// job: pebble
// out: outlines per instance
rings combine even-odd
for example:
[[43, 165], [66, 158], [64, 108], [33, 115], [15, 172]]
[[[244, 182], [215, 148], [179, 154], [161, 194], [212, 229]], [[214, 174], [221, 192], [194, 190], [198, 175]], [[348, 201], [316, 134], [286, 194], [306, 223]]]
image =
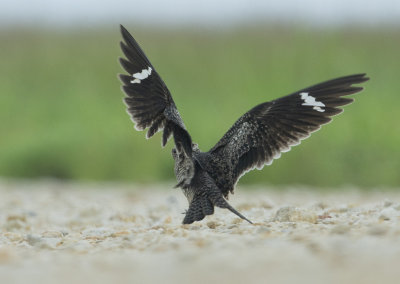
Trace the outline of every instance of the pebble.
[[33, 247], [37, 248], [46, 249], [53, 249], [57, 247], [62, 241], [61, 238], [56, 238], [52, 237], [48, 238], [46, 237], [42, 237], [38, 235], [30, 234], [28, 234], [26, 238], [27, 243]]
[[273, 220], [275, 221], [282, 222], [303, 222], [316, 223], [318, 218], [317, 214], [314, 212], [310, 210], [297, 208], [298, 207], [287, 206], [286, 207], [282, 207], [277, 211], [275, 216]]
[[400, 212], [399, 212], [395, 209], [391, 207], [386, 207], [388, 208], [384, 208], [380, 213], [379, 219], [382, 220], [386, 221], [394, 219], [392, 220], [394, 220], [400, 216]]
[[90, 228], [86, 229], [81, 233], [83, 238], [86, 239], [104, 239], [112, 235], [113, 233], [110, 232], [110, 228], [105, 227], [102, 227], [98, 228]]

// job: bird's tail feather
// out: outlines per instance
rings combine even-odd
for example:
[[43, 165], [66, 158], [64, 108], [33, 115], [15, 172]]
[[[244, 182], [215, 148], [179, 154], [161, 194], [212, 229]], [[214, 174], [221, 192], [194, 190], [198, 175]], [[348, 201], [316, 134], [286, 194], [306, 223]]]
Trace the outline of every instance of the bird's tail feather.
[[186, 213], [185, 217], [183, 221], [183, 224], [190, 224], [194, 222], [195, 221], [199, 221], [203, 219], [208, 215], [212, 215], [214, 212], [214, 206], [213, 204], [207, 196], [203, 195], [195, 195]]
[[221, 208], [225, 208], [227, 209], [242, 219], [245, 220], [251, 224], [253, 224], [253, 223], [239, 212], [233, 207], [232, 207], [221, 195], [216, 202], [214, 204], [219, 207]]
[[213, 194], [205, 195], [206, 194], [200, 195], [195, 195], [187, 211], [184, 219], [182, 224], [190, 224], [195, 221], [199, 221], [205, 218], [205, 216], [214, 214], [214, 206], [227, 209], [242, 219], [245, 220], [251, 224], [253, 224], [252, 222], [240, 213], [226, 201], [220, 192], [217, 196]]

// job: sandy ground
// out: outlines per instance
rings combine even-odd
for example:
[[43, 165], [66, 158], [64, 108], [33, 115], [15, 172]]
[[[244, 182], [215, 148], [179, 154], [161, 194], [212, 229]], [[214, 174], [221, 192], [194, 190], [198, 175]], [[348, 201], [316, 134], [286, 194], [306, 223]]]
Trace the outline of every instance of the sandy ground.
[[38, 182], [20, 182], [0, 181], [0, 283], [216, 283], [400, 283], [400, 191], [377, 191], [365, 193], [352, 189], [323, 193], [304, 188], [275, 189], [271, 188], [244, 189], [240, 187], [229, 202], [253, 222], [254, 226], [240, 219], [228, 211], [218, 209], [214, 215], [192, 225], [180, 225], [187, 205], [181, 192], [168, 186], [141, 186], [109, 184], [96, 185], [66, 184], [48, 181]]

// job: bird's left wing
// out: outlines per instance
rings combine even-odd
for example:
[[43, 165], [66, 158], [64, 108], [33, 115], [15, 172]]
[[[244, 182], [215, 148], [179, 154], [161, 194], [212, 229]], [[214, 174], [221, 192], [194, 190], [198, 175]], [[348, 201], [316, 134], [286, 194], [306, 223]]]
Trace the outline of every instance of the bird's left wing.
[[211, 161], [210, 165], [210, 173], [226, 196], [240, 177], [248, 171], [257, 168], [261, 169], [264, 165], [268, 165], [281, 156], [281, 152], [288, 152], [291, 147], [298, 144], [323, 125], [331, 121], [331, 117], [342, 112], [341, 106], [351, 103], [353, 99], [343, 97], [360, 91], [364, 88], [352, 86], [369, 80], [364, 74], [357, 74], [328, 81], [306, 88], [284, 97], [258, 105], [239, 118], [231, 128], [209, 152]]
[[126, 59], [120, 58], [120, 64], [129, 74], [120, 74], [119, 76], [123, 84], [122, 88], [126, 95], [124, 99], [127, 106], [127, 110], [135, 124], [136, 130], [142, 130], [149, 128], [146, 136], [149, 138], [159, 131], [163, 130], [162, 144], [164, 147], [171, 135], [173, 136], [178, 151], [183, 150], [188, 157], [192, 157], [192, 143], [191, 138], [182, 120], [170, 93], [165, 84], [148, 59], [138, 44], [128, 31], [121, 25], [121, 32], [124, 42], [121, 41], [120, 45]]

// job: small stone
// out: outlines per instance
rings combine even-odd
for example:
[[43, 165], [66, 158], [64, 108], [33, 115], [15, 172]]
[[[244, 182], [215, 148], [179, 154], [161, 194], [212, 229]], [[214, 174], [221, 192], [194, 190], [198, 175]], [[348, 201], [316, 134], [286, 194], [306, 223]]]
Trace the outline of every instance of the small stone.
[[233, 224], [239, 224], [243, 222], [244, 220], [240, 218], [234, 218], [232, 221]]
[[239, 211], [241, 211], [250, 210], [250, 209], [255, 207], [257, 206], [253, 203], [242, 203], [237, 206], [237, 207]]
[[330, 216], [328, 212], [324, 212], [322, 215], [318, 215], [318, 219], [323, 220], [332, 218], [332, 216]]
[[271, 231], [272, 230], [268, 227], [264, 226], [260, 226], [257, 230], [256, 232], [260, 234], [269, 234]]
[[207, 225], [210, 229], [214, 229], [219, 225], [214, 221], [209, 221], [208, 223], [207, 221]]
[[37, 235], [29, 234], [26, 239], [29, 245], [30, 245], [37, 248], [52, 249], [56, 248], [61, 241], [61, 239], [59, 238], [43, 238]]
[[303, 222], [316, 223], [318, 218], [317, 217], [316, 213], [311, 211], [297, 208], [289, 206], [285, 207], [283, 207], [278, 210], [273, 220], [275, 221], [282, 222]]
[[13, 231], [17, 230], [24, 229], [26, 225], [25, 223], [19, 220], [10, 220], [5, 223], [4, 227], [6, 231]]
[[266, 201], [262, 201], [264, 202], [261, 202], [260, 207], [261, 207], [265, 209], [271, 209], [275, 206], [270, 202]]
[[280, 208], [276, 213], [275, 218], [274, 216], [274, 221], [285, 222], [289, 222], [291, 221], [291, 217], [295, 211], [295, 208], [291, 207], [282, 207], [284, 208]]
[[182, 224], [181, 227], [188, 230], [193, 231], [197, 231], [201, 229], [201, 227], [197, 225], [189, 224]]
[[40, 236], [36, 235], [28, 234], [26, 239], [29, 245], [34, 246], [38, 245], [42, 240]]
[[385, 207], [389, 207], [393, 205], [393, 202], [389, 200], [385, 200], [383, 206]]
[[20, 241], [24, 238], [21, 235], [21, 234], [11, 232], [8, 232], [4, 233], [4, 236], [11, 241], [16, 242]]
[[117, 237], [124, 237], [130, 235], [130, 232], [128, 231], [117, 231], [119, 232], [115, 232], [110, 235], [110, 236], [114, 238]]
[[46, 231], [42, 233], [42, 237], [45, 238], [61, 238], [63, 237], [63, 233], [58, 231]]
[[323, 209], [323, 210], [329, 207], [330, 206], [326, 203], [322, 201], [321, 202], [317, 202], [315, 205], [316, 208]]
[[75, 251], [82, 253], [85, 253], [89, 251], [93, 247], [88, 240], [80, 240], [70, 245], [69, 248], [70, 248]]
[[26, 216], [22, 215], [10, 215], [8, 216], [7, 217], [7, 221], [13, 221], [17, 220], [22, 222], [26, 222]]
[[62, 245], [62, 239], [58, 238], [43, 238], [41, 247], [44, 248], [50, 249], [54, 249], [60, 246], [61, 243]]
[[399, 216], [399, 212], [393, 208], [389, 207], [382, 210], [380, 216], [379, 215], [379, 220], [388, 221], [392, 219], [394, 219]]
[[27, 225], [26, 221], [26, 216], [24, 215], [8, 215], [4, 227], [6, 231], [13, 231], [17, 230], [26, 229]]
[[99, 227], [101, 228], [93, 228], [87, 229], [82, 232], [82, 236], [86, 239], [100, 240], [105, 238], [111, 235], [110, 232], [111, 231], [107, 228]]

